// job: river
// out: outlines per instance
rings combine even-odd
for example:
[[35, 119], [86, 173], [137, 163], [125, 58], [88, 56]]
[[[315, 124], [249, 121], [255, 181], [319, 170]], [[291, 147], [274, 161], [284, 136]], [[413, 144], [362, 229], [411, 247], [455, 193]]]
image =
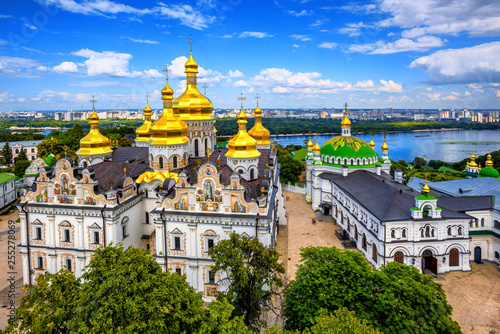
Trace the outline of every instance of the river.
[[[470, 157], [472, 153], [477, 156], [485, 154], [493, 151], [500, 150], [500, 131], [492, 130], [458, 130], [456, 131], [433, 131], [419, 132], [391, 133], [386, 135], [386, 141], [389, 147], [388, 156], [394, 160], [400, 160], [411, 161], [416, 157], [422, 157], [428, 160], [440, 160], [448, 162], [456, 162]], [[276, 137], [271, 136], [271, 140], [275, 140], [280, 145], [285, 146], [290, 144], [303, 145], [308, 136], [298, 136]], [[380, 148], [383, 143], [383, 134], [374, 134], [375, 150], [381, 157], [382, 153]], [[321, 145], [333, 136], [328, 135], [318, 135], [319, 144]], [[371, 134], [352, 134], [368, 142], [371, 140]]]

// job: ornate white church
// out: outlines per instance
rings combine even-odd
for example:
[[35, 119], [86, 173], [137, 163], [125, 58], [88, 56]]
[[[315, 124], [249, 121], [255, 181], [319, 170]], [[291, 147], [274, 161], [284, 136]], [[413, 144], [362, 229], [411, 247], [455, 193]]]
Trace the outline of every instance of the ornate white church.
[[185, 64], [186, 90], [176, 99], [167, 81], [162, 93], [163, 113], [158, 120], [152, 122], [149, 104], [144, 110], [144, 124], [136, 130], [136, 147], [111, 147], [108, 139], [98, 132], [99, 119], [95, 110], [89, 118], [91, 129], [88, 135], [81, 140], [77, 159], [66, 158], [58, 160], [54, 166], [39, 166], [34, 182], [22, 198], [19, 208], [21, 227], [21, 249], [24, 283], [33, 284], [35, 277], [45, 272], [54, 273], [64, 268], [74, 272], [77, 277], [81, 276], [95, 249], [112, 244], [148, 248], [160, 266], [186, 276], [187, 281], [196, 289], [202, 292], [206, 301], [212, 300], [220, 289], [221, 273], [212, 271], [211, 248], [232, 233], [258, 238], [267, 247], [275, 247], [278, 225], [286, 223], [276, 152], [269, 140], [269, 132], [262, 124], [262, 114], [257, 102], [255, 126], [247, 133], [243, 103], [238, 118], [239, 132], [229, 141], [227, 149], [217, 149], [212, 102], [199, 92], [197, 86], [198, 65], [193, 58], [192, 53]]
[[471, 270], [469, 260], [474, 259], [470, 251], [469, 227], [476, 221], [492, 220], [493, 196], [437, 197], [431, 196], [426, 182], [420, 193], [404, 185], [401, 171], [395, 170], [393, 180], [390, 176], [391, 163], [388, 156], [389, 148], [384, 138], [381, 159], [374, 150], [375, 144], [372, 140], [368, 143], [351, 135], [351, 121], [347, 117], [347, 104], [345, 116], [342, 122], [342, 135], [329, 139], [322, 147], [309, 141], [306, 159], [306, 174], [307, 178], [306, 201], [311, 204], [313, 210], [319, 210], [326, 215], [330, 215], [341, 228], [336, 234], [346, 248], [357, 248], [376, 269], [391, 261], [413, 265], [422, 272], [431, 272], [435, 274], [458, 270], [467, 271]]

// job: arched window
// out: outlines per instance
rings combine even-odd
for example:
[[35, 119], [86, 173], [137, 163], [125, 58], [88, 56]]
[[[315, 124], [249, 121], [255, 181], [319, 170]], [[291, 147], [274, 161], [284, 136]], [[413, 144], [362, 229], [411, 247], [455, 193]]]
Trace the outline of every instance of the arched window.
[[199, 144], [198, 139], [195, 139], [194, 144], [194, 151], [195, 149], [194, 155], [197, 157], [199, 154]]
[[425, 231], [425, 237], [430, 237], [430, 227], [428, 226], [426, 226]]
[[458, 230], [458, 235], [462, 235], [463, 234], [462, 227], [459, 227]]
[[253, 180], [255, 177], [254, 169], [252, 168], [250, 171], [250, 180]]
[[459, 266], [459, 253], [457, 249], [455, 248], [454, 248], [450, 250], [449, 259], [449, 265], [452, 266]]
[[395, 231], [393, 228], [391, 231], [391, 238], [395, 238]]
[[478, 227], [479, 226], [479, 222], [478, 219], [475, 219], [475, 227]]
[[424, 237], [424, 229], [421, 229], [421, 237]]
[[243, 174], [244, 173], [242, 169], [239, 169], [238, 172], [239, 174]]
[[164, 164], [164, 160], [163, 157], [159, 157], [158, 161], [159, 165], [159, 169], [160, 168], [162, 169]]
[[435, 229], [431, 229], [431, 233], [432, 237], [435, 237]]
[[372, 249], [372, 259], [373, 259], [376, 264], [377, 262], [377, 248], [375, 244], [373, 244]]
[[178, 160], [177, 156], [174, 156], [173, 159], [173, 167], [174, 169], [178, 167]]
[[406, 229], [403, 229], [402, 232], [402, 238], [406, 238], [407, 237], [406, 234]]
[[483, 218], [481, 218], [481, 226], [484, 227], [485, 225], [485, 219]]
[[358, 232], [357, 225], [355, 225], [355, 238], [357, 242], [358, 240]]
[[362, 242], [362, 246], [365, 251], [367, 250], [367, 245], [366, 236], [367, 235], [363, 234]]
[[399, 251], [397, 251], [394, 256], [394, 261], [402, 264], [404, 263], [404, 256], [403, 252]]
[[207, 152], [208, 146], [208, 140], [209, 139], [205, 138], [205, 152]]
[[451, 227], [448, 227], [447, 230], [447, 235], [450, 236], [452, 235], [452, 231]]

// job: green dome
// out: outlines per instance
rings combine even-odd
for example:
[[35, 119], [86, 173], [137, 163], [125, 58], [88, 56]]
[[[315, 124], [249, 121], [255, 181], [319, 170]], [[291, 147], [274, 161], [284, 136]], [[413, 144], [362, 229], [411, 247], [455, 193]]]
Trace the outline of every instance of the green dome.
[[45, 161], [46, 165], [51, 166], [56, 162], [56, 157], [51, 153], [50, 155], [45, 158]]
[[361, 158], [359, 159], [368, 158], [378, 158], [378, 154], [363, 140], [359, 138], [350, 136], [337, 136], [330, 139], [324, 143], [319, 153], [323, 156], [337, 157], [344, 158]]
[[489, 177], [496, 178], [500, 176], [500, 174], [496, 169], [492, 168], [482, 168], [479, 174], [484, 177]]

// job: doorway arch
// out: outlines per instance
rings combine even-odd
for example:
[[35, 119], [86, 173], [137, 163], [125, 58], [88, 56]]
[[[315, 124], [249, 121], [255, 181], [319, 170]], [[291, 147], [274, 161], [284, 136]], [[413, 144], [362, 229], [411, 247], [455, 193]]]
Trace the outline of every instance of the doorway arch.
[[481, 263], [482, 253], [481, 247], [480, 246], [476, 246], [474, 249], [474, 261], [477, 263]]

